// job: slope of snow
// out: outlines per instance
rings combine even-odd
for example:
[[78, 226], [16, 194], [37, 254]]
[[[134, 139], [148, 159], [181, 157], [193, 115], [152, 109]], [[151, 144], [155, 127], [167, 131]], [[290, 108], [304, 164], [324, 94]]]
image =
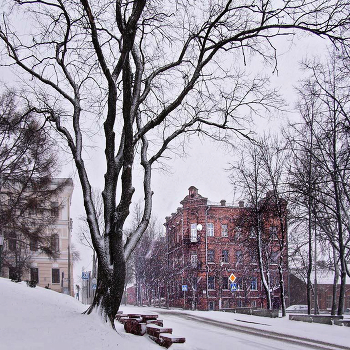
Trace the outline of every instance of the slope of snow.
[[114, 349], [118, 348], [132, 350], [141, 349], [155, 349], [159, 350], [159, 346], [146, 337], [138, 337], [125, 333], [121, 324], [116, 324], [118, 333], [112, 330], [108, 324], [104, 324], [97, 314], [87, 316], [82, 314], [87, 307], [72, 297], [39, 287], [30, 288], [23, 282], [17, 284], [7, 279], [0, 278], [0, 350], [60, 350], [64, 349], [85, 350]]
[[[41, 288], [28, 288], [24, 282], [18, 284], [6, 279], [0, 278], [0, 350], [60, 350], [64, 349], [85, 350], [115, 349], [128, 350], [140, 349], [144, 350], [163, 349], [146, 336], [142, 337], [125, 333], [122, 324], [116, 323], [117, 332], [113, 331], [108, 324], [104, 324], [96, 313], [88, 316], [81, 314], [87, 307], [72, 297]], [[211, 350], [217, 348], [224, 349], [232, 349], [235, 343], [237, 349], [251, 350], [262, 349], [280, 349], [281, 343], [274, 343], [267, 339], [230, 331], [223, 328], [215, 327], [202, 323], [179, 318], [173, 315], [161, 314], [164, 310], [152, 308], [140, 308], [128, 306], [121, 306], [123, 312], [159, 312], [160, 318], [164, 320], [164, 325], [174, 329], [174, 334], [186, 337], [186, 344], [173, 344], [171, 350]], [[236, 324], [289, 334], [303, 336], [341, 345], [349, 346], [350, 340], [350, 328], [344, 327], [302, 323], [283, 319], [272, 319], [243, 315], [218, 312], [176, 311], [176, 313], [186, 313], [224, 322]], [[283, 350], [301, 349], [297, 346], [283, 343]]]

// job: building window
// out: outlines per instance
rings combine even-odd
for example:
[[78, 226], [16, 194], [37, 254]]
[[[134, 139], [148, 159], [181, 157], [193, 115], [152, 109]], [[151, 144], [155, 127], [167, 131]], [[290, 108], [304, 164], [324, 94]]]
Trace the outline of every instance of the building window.
[[192, 289], [195, 290], [197, 290], [197, 277], [195, 276], [193, 276], [191, 280]]
[[238, 241], [242, 238], [242, 228], [239, 226], [237, 226], [235, 232], [235, 240]]
[[197, 242], [197, 224], [191, 224], [191, 228], [190, 237], [191, 242]]
[[277, 226], [273, 226], [275, 225], [269, 227], [269, 234], [271, 238], [276, 240], [278, 239], [277, 232]]
[[30, 280], [37, 283], [39, 282], [38, 272], [38, 268], [31, 268], [30, 271]]
[[242, 252], [241, 250], [237, 250], [236, 253], [236, 263], [239, 264], [237, 263], [242, 263], [243, 258], [242, 256]]
[[235, 281], [237, 290], [243, 290], [243, 281], [241, 277], [238, 277]]
[[214, 301], [210, 301], [209, 304], [209, 311], [214, 311], [215, 309], [215, 302]]
[[207, 223], [207, 236], [214, 236], [214, 224], [212, 223]]
[[31, 238], [30, 241], [30, 250], [33, 251], [37, 251], [38, 249], [38, 243], [37, 239], [33, 238]]
[[58, 252], [59, 250], [59, 236], [58, 234], [55, 234], [51, 235], [51, 250], [54, 252]]
[[207, 254], [207, 261], [213, 263], [215, 258], [215, 251], [211, 249], [208, 249]]
[[250, 288], [252, 291], [256, 291], [258, 289], [257, 286], [257, 279], [256, 277], [252, 277], [251, 280]]
[[57, 202], [52, 202], [51, 205], [51, 216], [54, 217], [58, 218], [59, 214], [59, 203]]
[[215, 289], [215, 277], [213, 276], [208, 276], [208, 289], [213, 290]]
[[16, 234], [14, 233], [10, 233], [8, 239], [8, 247], [9, 251], [16, 251], [17, 247], [17, 243]]
[[224, 237], [228, 237], [228, 225], [226, 224], [222, 224], [221, 227], [221, 236]]
[[223, 299], [222, 302], [222, 308], [229, 308], [229, 299]]
[[332, 307], [332, 295], [327, 295], [326, 298], [326, 307], [327, 309], [331, 309]]
[[60, 282], [60, 270], [57, 268], [53, 268], [52, 271], [52, 283], [59, 284]]
[[222, 253], [222, 257], [221, 261], [224, 263], [228, 263], [229, 261], [229, 256], [228, 252], [229, 254], [228, 250], [223, 250]]
[[222, 279], [222, 289], [227, 290], [229, 289], [229, 280], [227, 276], [223, 276]]
[[271, 262], [272, 264], [276, 264], [278, 263], [279, 253], [278, 251], [273, 251], [271, 254]]
[[237, 305], [237, 307], [242, 307], [242, 300], [240, 299], [238, 299], [236, 303]]
[[193, 252], [191, 252], [190, 261], [192, 269], [193, 268], [197, 268], [197, 264], [198, 262], [197, 257], [197, 253]]
[[252, 300], [251, 303], [251, 307], [253, 308], [257, 307], [256, 302], [256, 300]]

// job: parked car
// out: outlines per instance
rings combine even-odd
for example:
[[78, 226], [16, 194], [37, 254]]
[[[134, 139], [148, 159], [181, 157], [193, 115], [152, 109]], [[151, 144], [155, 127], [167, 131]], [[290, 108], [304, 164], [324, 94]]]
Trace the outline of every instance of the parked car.
[[292, 305], [287, 308], [286, 307], [286, 312], [295, 313], [307, 313], [308, 310], [308, 306], [306, 305]]

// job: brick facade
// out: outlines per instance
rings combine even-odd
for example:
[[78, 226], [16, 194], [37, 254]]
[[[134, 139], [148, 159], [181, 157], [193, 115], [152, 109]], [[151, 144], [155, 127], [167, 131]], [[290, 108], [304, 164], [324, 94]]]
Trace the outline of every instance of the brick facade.
[[[245, 307], [267, 307], [266, 296], [262, 286], [260, 273], [258, 264], [256, 236], [249, 223], [251, 209], [240, 202], [238, 206], [229, 205], [223, 200], [217, 204], [210, 203], [207, 198], [200, 195], [196, 187], [190, 186], [188, 195], [181, 201], [182, 207], [178, 208], [177, 212], [166, 218], [166, 231], [169, 275], [168, 298], [169, 306], [203, 310], [217, 310], [226, 308]], [[279, 252], [279, 220], [270, 212], [263, 217], [264, 236], [269, 234], [271, 238], [266, 246], [266, 255], [268, 255], [268, 268], [270, 272], [273, 304], [277, 309], [280, 305], [280, 299], [278, 269]], [[283, 263], [285, 290], [287, 290], [287, 247], [283, 251]], [[236, 278], [234, 286], [230, 285], [229, 277], [232, 273]], [[182, 286], [187, 286], [187, 291], [182, 291]], [[231, 291], [232, 287], [237, 290]]]

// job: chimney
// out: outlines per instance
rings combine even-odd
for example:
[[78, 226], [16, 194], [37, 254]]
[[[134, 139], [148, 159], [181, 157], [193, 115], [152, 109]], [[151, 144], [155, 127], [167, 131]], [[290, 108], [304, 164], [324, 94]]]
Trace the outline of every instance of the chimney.
[[239, 207], [242, 208], [244, 207], [244, 201], [239, 201]]
[[192, 198], [196, 197], [198, 194], [198, 189], [194, 186], [190, 186], [188, 190], [189, 190], [189, 197]]
[[226, 206], [226, 200], [222, 200], [220, 201], [221, 205], [222, 206]]

